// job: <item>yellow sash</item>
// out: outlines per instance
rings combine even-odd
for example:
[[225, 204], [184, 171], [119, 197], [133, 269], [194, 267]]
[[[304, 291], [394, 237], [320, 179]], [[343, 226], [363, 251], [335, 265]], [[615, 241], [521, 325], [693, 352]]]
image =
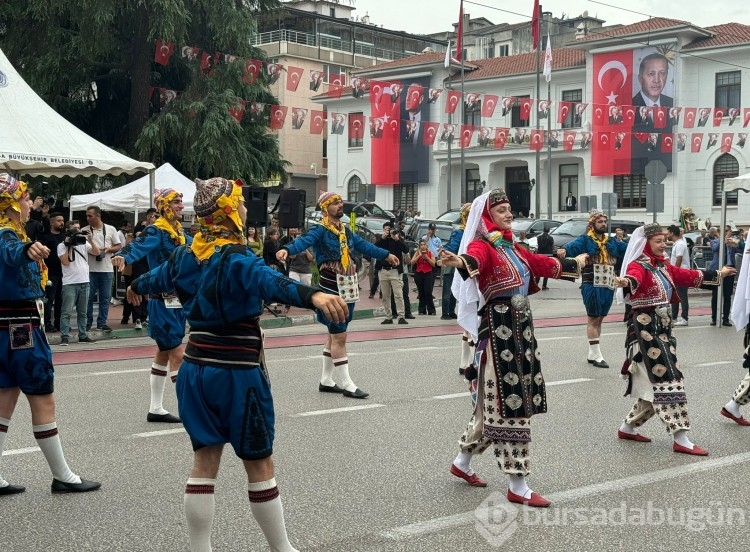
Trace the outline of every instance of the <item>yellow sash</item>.
[[328, 216], [324, 216], [321, 222], [323, 226], [337, 236], [339, 241], [342, 267], [346, 270], [350, 263], [350, 258], [346, 234], [346, 226], [340, 223], [338, 228], [331, 223]]

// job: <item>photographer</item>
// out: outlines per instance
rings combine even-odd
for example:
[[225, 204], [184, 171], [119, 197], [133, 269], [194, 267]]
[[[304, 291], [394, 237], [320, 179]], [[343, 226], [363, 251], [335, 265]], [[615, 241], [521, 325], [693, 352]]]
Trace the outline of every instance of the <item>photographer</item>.
[[121, 249], [121, 243], [116, 230], [113, 226], [104, 224], [101, 217], [101, 209], [97, 206], [89, 206], [86, 211], [86, 217], [89, 225], [83, 228], [91, 233], [94, 241], [99, 249], [99, 253], [89, 255], [89, 273], [90, 282], [89, 301], [87, 311], [87, 331], [93, 326], [93, 305], [97, 291], [99, 309], [97, 320], [97, 329], [110, 332], [111, 328], [107, 324], [114, 275], [111, 255]]
[[[408, 324], [405, 318], [405, 310], [402, 279], [403, 263], [398, 263], [395, 267], [386, 259], [376, 261], [375, 268], [378, 272], [378, 275], [386, 317], [381, 324], [392, 324], [393, 312], [391, 306], [391, 294], [395, 299], [395, 303], [399, 324]], [[402, 239], [400, 231], [392, 229], [392, 223], [386, 222], [383, 226], [382, 237], [375, 242], [375, 246], [386, 250], [398, 259], [402, 258], [403, 254], [408, 252], [408, 248]]]
[[70, 319], [71, 310], [75, 305], [79, 343], [91, 343], [95, 342], [87, 335], [86, 322], [86, 313], [89, 291], [89, 268], [88, 259], [89, 255], [98, 255], [100, 251], [90, 232], [80, 232], [80, 222], [72, 220], [65, 224], [66, 230], [64, 241], [57, 246], [57, 252], [62, 268], [62, 306], [60, 322], [61, 338], [61, 345], [69, 345]]
[[25, 223], [25, 229], [27, 234], [32, 241], [36, 241], [44, 234], [50, 232], [50, 221], [49, 212], [51, 208], [56, 202], [54, 197], [50, 197], [44, 198], [38, 195], [33, 202], [29, 220]]
[[417, 288], [419, 301], [419, 314], [435, 315], [436, 311], [432, 294], [434, 285], [434, 268], [436, 265], [436, 258], [428, 248], [427, 240], [422, 239], [419, 243], [418, 247], [411, 259], [411, 263], [414, 267], [414, 280]]

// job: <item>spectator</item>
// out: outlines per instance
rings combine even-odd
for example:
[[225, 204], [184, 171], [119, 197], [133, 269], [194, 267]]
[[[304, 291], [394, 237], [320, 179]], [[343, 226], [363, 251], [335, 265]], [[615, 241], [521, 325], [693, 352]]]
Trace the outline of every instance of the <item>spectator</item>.
[[[667, 237], [672, 243], [670, 261], [673, 266], [686, 269], [690, 269], [690, 257], [686, 240], [682, 234], [682, 229], [675, 224], [668, 226]], [[672, 314], [673, 326], [687, 326], [689, 317], [688, 286], [675, 285], [675, 290], [680, 300], [679, 302], [672, 303], [671, 308]], [[682, 317], [678, 319], [678, 314], [680, 303], [682, 306]]]
[[[549, 233], [549, 225], [545, 224], [542, 232], [537, 239], [537, 253], [550, 256], [554, 255], [554, 240]], [[549, 289], [547, 285], [548, 281], [548, 277], [543, 277], [542, 290], [547, 290]], [[538, 285], [540, 277], [536, 277], [536, 282]]]
[[247, 228], [247, 244], [257, 256], [262, 257], [263, 247], [263, 242], [259, 232], [258, 228], [252, 226]]
[[[149, 299], [145, 296], [142, 301], [137, 305], [131, 305], [132, 309], [132, 316], [134, 320], [134, 329], [141, 329], [148, 324], [148, 305]], [[134, 228], [133, 235], [133, 239], [137, 238], [143, 231], [147, 227], [153, 224], [159, 216], [156, 208], [149, 208], [146, 212], [145, 218]], [[131, 281], [135, 279], [149, 271], [148, 259], [145, 257], [132, 262]], [[125, 319], [121, 324], [127, 324], [129, 320]]]
[[410, 264], [414, 266], [414, 280], [417, 288], [419, 300], [418, 312], [422, 315], [435, 315], [436, 313], [432, 294], [434, 285], [434, 268], [436, 264], [436, 258], [428, 248], [427, 240], [422, 239], [419, 243], [417, 249], [411, 259]]
[[[142, 305], [143, 304], [133, 305], [126, 297], [123, 303], [123, 311], [121, 325], [127, 325], [131, 317], [135, 325], [135, 329], [142, 329], [142, 322], [145, 318]], [[122, 271], [123, 285], [126, 290], [130, 285], [133, 279], [133, 264], [128, 264]], [[123, 243], [124, 247], [132, 243], [134, 239], [132, 232], [125, 235], [125, 240]]]
[[189, 227], [188, 233], [191, 237], [195, 237], [195, 236], [200, 230], [200, 225], [195, 223]]
[[[389, 260], [390, 257], [385, 259], [376, 261], [376, 269], [378, 273], [386, 316], [381, 324], [392, 324], [393, 312], [391, 308], [391, 298], [393, 294], [399, 324], [408, 324], [405, 318], [405, 308], [403, 294], [403, 283], [402, 276], [404, 263], [400, 262], [394, 266]], [[398, 259], [402, 258], [404, 253], [408, 252], [407, 246], [401, 239], [400, 232], [392, 229], [392, 222], [386, 222], [383, 226], [382, 237], [375, 242], [375, 246], [386, 250]]]
[[[95, 342], [87, 334], [87, 308], [90, 289], [88, 260], [89, 254], [98, 255], [100, 250], [93, 240], [92, 234], [88, 233], [85, 237], [85, 243], [81, 243], [70, 235], [56, 247], [56, 255], [61, 264], [62, 269], [62, 309], [60, 326], [61, 332], [61, 345], [65, 346], [69, 345], [70, 321], [71, 310], [75, 307], [79, 343], [91, 343]], [[71, 220], [66, 225], [67, 233], [80, 232], [80, 223], [76, 220]]]
[[268, 266], [282, 273], [286, 273], [286, 268], [285, 264], [275, 258], [280, 246], [280, 232], [278, 227], [271, 226], [267, 229], [266, 236], [263, 245], [263, 258], [267, 266]]
[[100, 251], [97, 255], [89, 253], [90, 285], [87, 314], [87, 331], [91, 329], [94, 321], [93, 316], [94, 300], [98, 297], [99, 310], [96, 322], [98, 330], [111, 331], [107, 323], [114, 274], [111, 258], [112, 254], [120, 250], [122, 245], [114, 227], [103, 223], [101, 216], [101, 209], [97, 206], [89, 206], [86, 211], [86, 217], [89, 224], [82, 229], [91, 232], [93, 239]]
[[704, 247], [706, 247], [710, 246], [711, 239], [707, 234], [707, 230], [703, 228], [700, 232], [700, 236], [698, 239], [697, 245]]
[[[45, 332], [60, 332], [60, 324], [62, 304], [62, 270], [60, 260], [57, 254], [51, 254], [46, 260], [49, 278], [45, 291], [46, 299], [44, 312]], [[49, 217], [50, 224], [49, 231], [39, 237], [39, 241], [49, 248], [51, 252], [56, 252], [64, 238], [65, 222], [64, 216], [60, 213], [52, 213]]]
[[[724, 326], [731, 326], [729, 319], [732, 295], [735, 276], [733, 273], [724, 277], [721, 284], [723, 301], [722, 306], [722, 319], [721, 324]], [[730, 226], [725, 227], [725, 236], [724, 241], [725, 245], [723, 266], [731, 267], [735, 267], [735, 255], [737, 252], [738, 241], [732, 238]], [[716, 226], [710, 229], [711, 240], [712, 260], [708, 268], [714, 270], [719, 271], [719, 265], [720, 237]], [[711, 326], [717, 326], [718, 286], [712, 286], [711, 309]]]
[[125, 220], [118, 231], [118, 236], [120, 239], [120, 243], [124, 245], [126, 242], [127, 233], [128, 234], [132, 232], [132, 226], [130, 222], [126, 221]]
[[518, 245], [520, 246], [526, 248], [524, 249], [529, 249], [529, 241], [527, 237], [527, 233], [524, 229], [519, 232]]
[[[312, 277], [312, 269], [310, 264], [314, 259], [313, 254], [309, 248], [298, 254], [288, 256], [289, 277], [294, 280], [302, 283], [311, 287]], [[301, 235], [300, 228], [291, 228], [289, 231], [288, 241], [285, 241], [282, 245], [292, 242]]]

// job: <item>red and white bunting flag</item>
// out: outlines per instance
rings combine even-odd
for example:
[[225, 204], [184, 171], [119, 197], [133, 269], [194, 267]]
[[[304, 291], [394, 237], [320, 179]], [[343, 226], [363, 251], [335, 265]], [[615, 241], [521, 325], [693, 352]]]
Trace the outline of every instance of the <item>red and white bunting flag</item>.
[[571, 131], [564, 131], [563, 149], [567, 151], [571, 151], [575, 143], [576, 138], [577, 134], [577, 131], [573, 130]]
[[200, 67], [201, 71], [207, 71], [211, 66], [211, 54], [210, 54], [206, 52], [202, 52], [201, 55], [200, 63]]
[[496, 127], [495, 130], [495, 134], [494, 145], [496, 149], [503, 149], [507, 143], [508, 135], [510, 129], [505, 127]]
[[609, 132], [600, 132], [598, 136], [598, 151], [602, 151], [604, 152], [611, 151], [611, 138]]
[[429, 146], [433, 145], [437, 136], [438, 131], [439, 127], [439, 123], [433, 122], [421, 122], [424, 129], [423, 134], [423, 141], [424, 145]]
[[316, 110], [311, 110], [310, 115], [310, 134], [321, 134], [326, 122], [326, 114], [324, 111]]
[[731, 150], [734, 134], [732, 133], [723, 133], [721, 140], [721, 149], [722, 153], [729, 153]]
[[349, 128], [348, 135], [350, 139], [355, 140], [363, 140], [364, 135], [365, 119], [364, 114], [350, 114], [349, 117]]
[[529, 120], [532, 107], [533, 100], [530, 98], [520, 98], [520, 120], [525, 121]]
[[743, 115], [743, 128], [746, 128], [750, 122], [750, 108], [744, 108]]
[[714, 107], [713, 116], [713, 126], [716, 127], [721, 126], [722, 120], [726, 111], [722, 108], [717, 108], [719, 107], [715, 108]]
[[666, 128], [667, 124], [668, 108], [655, 106], [652, 113], [654, 124], [654, 128], [659, 129]]
[[283, 128], [287, 114], [288, 108], [287, 106], [276, 105], [272, 105], [271, 109], [270, 128], [274, 130], [279, 130]]
[[693, 133], [691, 137], [691, 153], [699, 153], [701, 149], [703, 138], [703, 133]]
[[[250, 85], [254, 84], [261, 72], [262, 62], [258, 60], [246, 60], [245, 65], [243, 78], [243, 82]], [[200, 65], [203, 67], [203, 64]]]
[[572, 107], [572, 102], [566, 101], [559, 101], [558, 104], [558, 114], [557, 123], [561, 124], [565, 123]]
[[238, 99], [236, 105], [229, 108], [229, 114], [239, 122], [237, 123], [241, 122], [244, 115], [246, 103], [245, 100]]
[[445, 113], [450, 114], [454, 114], [458, 105], [461, 100], [461, 91], [448, 90], [446, 100]]
[[168, 63], [173, 53], [175, 44], [172, 42], [167, 42], [160, 40], [156, 40], [156, 47], [154, 56], [154, 60], [165, 67]]
[[286, 89], [290, 91], [296, 91], [302, 78], [303, 72], [304, 74], [304, 69], [296, 67], [290, 67], [287, 69], [286, 84]]
[[694, 128], [696, 120], [697, 108], [689, 107], [684, 109], [684, 128]]
[[535, 129], [531, 130], [529, 144], [529, 149], [533, 151], [541, 151], [544, 144], [544, 131]]
[[672, 133], [662, 133], [661, 152], [664, 153], [673, 153], [673, 146], [674, 138]]
[[474, 125], [461, 125], [460, 131], [461, 133], [459, 145], [462, 148], [466, 148], [470, 147], [472, 138], [474, 133], [475, 129]]
[[481, 112], [482, 117], [489, 118], [493, 116], [494, 112], [500, 98], [497, 95], [485, 94]]
[[622, 105], [623, 121], [624, 124], [629, 127], [633, 125], [635, 121], [636, 111], [635, 107], [631, 105], [623, 106]]

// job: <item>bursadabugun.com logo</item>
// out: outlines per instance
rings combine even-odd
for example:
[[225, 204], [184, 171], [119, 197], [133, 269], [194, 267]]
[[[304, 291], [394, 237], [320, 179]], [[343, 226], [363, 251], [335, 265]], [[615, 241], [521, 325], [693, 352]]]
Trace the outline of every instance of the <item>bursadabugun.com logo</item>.
[[509, 503], [503, 494], [494, 492], [484, 500], [475, 511], [476, 520], [475, 527], [491, 546], [499, 547], [518, 530], [523, 531], [523, 526], [679, 526], [689, 531], [697, 532], [720, 526], [746, 526], [746, 513], [744, 509], [724, 506], [718, 501], [709, 502], [706, 507], [659, 507], [651, 501], [640, 505], [630, 505], [625, 502], [611, 508], [585, 508], [569, 506], [551, 506], [545, 509], [525, 507]]

